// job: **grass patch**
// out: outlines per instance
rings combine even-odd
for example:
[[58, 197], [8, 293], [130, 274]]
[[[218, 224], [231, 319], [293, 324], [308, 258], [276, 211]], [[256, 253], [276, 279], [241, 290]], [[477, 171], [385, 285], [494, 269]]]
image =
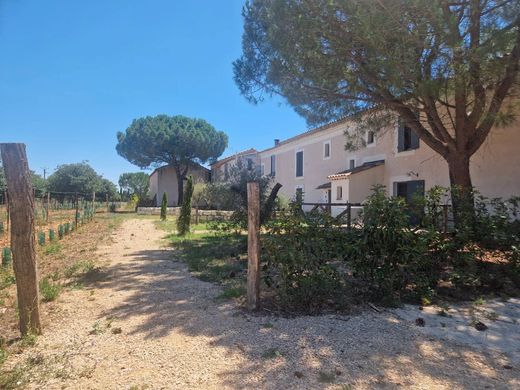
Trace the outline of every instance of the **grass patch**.
[[94, 262], [90, 260], [81, 260], [74, 263], [67, 268], [66, 268], [64, 272], [64, 276], [67, 278], [71, 278], [71, 277], [89, 273], [93, 271], [96, 267]]
[[244, 296], [246, 293], [246, 286], [243, 284], [242, 284], [234, 286], [232, 285], [227, 285], [225, 286], [223, 291], [217, 298], [217, 299], [226, 300], [237, 298]]
[[8, 390], [17, 388], [21, 386], [25, 383], [24, 377], [25, 369], [22, 367], [16, 367], [12, 370], [6, 371], [0, 371], [0, 389], [4, 389]]
[[52, 242], [50, 243], [44, 247], [43, 251], [45, 255], [56, 255], [61, 253], [62, 249], [63, 248], [61, 243], [57, 242]]
[[53, 282], [50, 278], [46, 277], [39, 281], [39, 289], [43, 299], [43, 301], [47, 302], [54, 301], [58, 296], [61, 291], [61, 286], [57, 283]]
[[0, 266], [0, 290], [2, 290], [16, 283], [16, 280], [14, 275], [10, 267], [4, 267]]
[[336, 378], [336, 374], [333, 372], [324, 371], [320, 371], [318, 374], [318, 382], [323, 383], [331, 383], [335, 382]]

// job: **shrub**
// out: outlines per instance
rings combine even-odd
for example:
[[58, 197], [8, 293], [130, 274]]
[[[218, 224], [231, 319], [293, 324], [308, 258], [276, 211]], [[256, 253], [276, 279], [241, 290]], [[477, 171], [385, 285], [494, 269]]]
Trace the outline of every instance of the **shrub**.
[[347, 232], [341, 228], [333, 218], [317, 212], [307, 215], [302, 214], [298, 204], [292, 203], [289, 211], [281, 212], [278, 219], [267, 224], [267, 231], [263, 238], [263, 254], [266, 262], [263, 267], [265, 283], [275, 290], [280, 305], [285, 309], [295, 310], [307, 312], [318, 312], [326, 306], [342, 306], [345, 302], [343, 275], [341, 270], [343, 257], [347, 240]]
[[46, 302], [54, 301], [58, 296], [61, 290], [61, 286], [57, 283], [53, 283], [48, 277], [46, 277], [39, 281], [39, 289], [43, 299]]
[[374, 299], [382, 300], [389, 304], [393, 304], [399, 301], [403, 296], [412, 294], [416, 297], [427, 295], [435, 288], [440, 277], [443, 263], [442, 239], [439, 233], [434, 230], [416, 231], [411, 228], [408, 210], [404, 199], [395, 197], [387, 197], [383, 187], [376, 187], [373, 192], [368, 198], [361, 215], [361, 228], [354, 233], [354, 240], [350, 242], [347, 251], [348, 261], [352, 268], [354, 276], [363, 284], [367, 294]]
[[167, 195], [164, 191], [162, 198], [161, 206], [160, 219], [164, 221], [165, 220], [167, 219]]
[[2, 249], [2, 265], [3, 267], [7, 267], [11, 264], [12, 260], [12, 254], [10, 248], [6, 247]]
[[116, 203], [111, 203], [109, 206], [109, 210], [111, 213], [115, 213], [117, 208], [117, 207]]
[[183, 202], [178, 220], [177, 221], [177, 226], [178, 234], [182, 236], [186, 235], [190, 230], [191, 216], [191, 202], [194, 188], [193, 185], [193, 179], [191, 175], [187, 180], [185, 187]]
[[68, 222], [64, 224], [64, 234], [67, 235], [70, 233], [70, 223]]
[[55, 233], [53, 229], [49, 229], [48, 236], [49, 234], [49, 241], [51, 242], [55, 241], [56, 237], [55, 238]]
[[58, 236], [60, 240], [63, 239], [64, 235], [64, 229], [63, 225], [60, 224], [58, 227]]
[[4, 225], [3, 221], [0, 221], [0, 234], [3, 234], [5, 229], [4, 230]]

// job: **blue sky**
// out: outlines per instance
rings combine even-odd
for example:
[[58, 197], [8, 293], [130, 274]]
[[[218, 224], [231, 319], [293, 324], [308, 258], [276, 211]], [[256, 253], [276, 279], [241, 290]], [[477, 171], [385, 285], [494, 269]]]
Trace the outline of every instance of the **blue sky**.
[[241, 55], [242, 16], [241, 11], [244, 1], [234, 0], [213, 1], [169, 0], [97, 0], [81, 1], [59, 0], [0, 0], [0, 142], [26, 142], [30, 168], [40, 173], [45, 166], [51, 172], [60, 164], [87, 160], [100, 173], [116, 183], [120, 173], [139, 170], [115, 153], [116, 131], [124, 131], [134, 118], [161, 113], [171, 115], [180, 114], [204, 119], [229, 135], [229, 145], [224, 155], [252, 147], [262, 149], [271, 146], [274, 138], [287, 138], [307, 129], [305, 122], [282, 99], [274, 99], [256, 106], [250, 104], [240, 94], [232, 78], [232, 61]]

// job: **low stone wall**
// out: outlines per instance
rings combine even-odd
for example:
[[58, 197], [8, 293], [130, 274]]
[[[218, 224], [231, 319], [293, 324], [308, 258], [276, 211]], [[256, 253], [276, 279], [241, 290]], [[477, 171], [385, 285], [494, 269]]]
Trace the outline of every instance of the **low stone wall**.
[[[198, 217], [200, 222], [219, 220], [226, 220], [230, 218], [233, 212], [232, 211], [216, 210], [197, 210], [194, 208], [192, 208], [192, 220]], [[161, 207], [138, 207], [137, 214], [142, 215], [160, 215]], [[179, 216], [180, 214], [181, 207], [167, 207], [167, 215]]]

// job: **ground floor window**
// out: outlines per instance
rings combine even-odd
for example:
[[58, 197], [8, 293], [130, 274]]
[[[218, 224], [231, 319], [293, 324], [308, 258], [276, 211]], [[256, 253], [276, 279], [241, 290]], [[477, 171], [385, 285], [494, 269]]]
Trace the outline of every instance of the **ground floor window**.
[[413, 200], [414, 196], [420, 196], [424, 195], [425, 187], [425, 180], [411, 180], [413, 181], [397, 182], [394, 183], [394, 195], [396, 196], [403, 197], [409, 205]]
[[342, 190], [342, 186], [338, 186], [337, 189], [337, 200], [341, 200], [343, 196], [341, 195], [343, 195]]

